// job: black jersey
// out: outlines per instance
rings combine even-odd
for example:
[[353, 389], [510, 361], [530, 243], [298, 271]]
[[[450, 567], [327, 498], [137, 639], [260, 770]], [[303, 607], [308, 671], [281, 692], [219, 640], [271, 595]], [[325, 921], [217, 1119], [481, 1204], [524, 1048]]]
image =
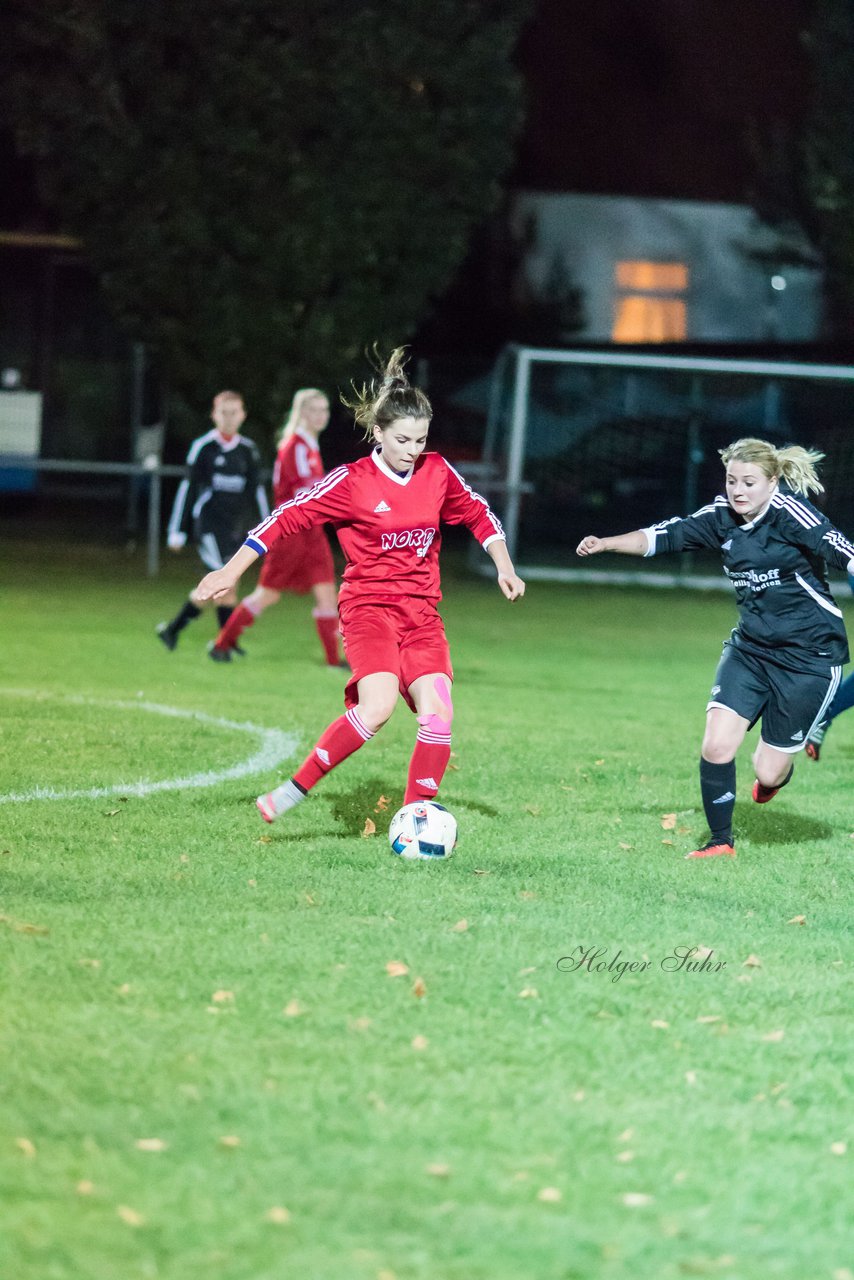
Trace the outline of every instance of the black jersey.
[[181, 482], [176, 495], [168, 527], [168, 534], [190, 534], [197, 543], [204, 533], [240, 535], [240, 541], [249, 521], [250, 506], [256, 506], [263, 520], [269, 513], [265, 491], [259, 480], [260, 459], [255, 443], [239, 434], [227, 439], [214, 428], [194, 441], [186, 457], [190, 475]]
[[793, 670], [823, 673], [849, 660], [843, 614], [834, 601], [827, 582], [825, 561], [843, 570], [854, 571], [854, 546], [809, 501], [781, 486], [762, 515], [744, 524], [722, 495], [689, 517], [669, 519], [646, 530], [650, 555], [707, 548], [722, 552], [724, 571], [734, 588], [740, 616], [732, 642]]

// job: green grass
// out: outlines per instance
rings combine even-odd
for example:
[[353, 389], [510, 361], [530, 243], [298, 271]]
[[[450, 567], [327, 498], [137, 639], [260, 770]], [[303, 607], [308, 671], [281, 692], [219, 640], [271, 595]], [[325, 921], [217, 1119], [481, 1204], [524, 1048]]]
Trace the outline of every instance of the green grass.
[[[1, 936], [4, 980], [0, 1070], [0, 1274], [19, 1280], [277, 1280], [285, 1274], [321, 1280], [670, 1280], [692, 1275], [741, 1280], [851, 1277], [851, 908], [853, 715], [834, 728], [819, 767], [799, 759], [795, 783], [767, 808], [751, 806], [749, 751], [741, 753], [737, 861], [686, 864], [681, 855], [706, 835], [695, 778], [705, 696], [734, 611], [725, 597], [532, 586], [522, 605], [508, 607], [492, 584], [447, 572], [445, 614], [456, 665], [455, 759], [441, 796], [460, 821], [459, 851], [448, 865], [408, 865], [390, 855], [383, 832], [401, 796], [414, 724], [402, 704], [389, 726], [280, 826], [264, 830], [251, 803], [270, 773], [189, 790], [0, 803]], [[136, 558], [53, 551], [8, 538], [0, 680], [2, 792], [78, 791], [228, 768], [256, 749], [247, 731], [119, 704], [150, 703], [294, 734], [297, 761], [340, 709], [342, 678], [321, 668], [305, 601], [287, 601], [245, 637], [249, 658], [226, 668], [204, 658], [213, 620], [200, 619], [171, 656], [154, 639], [153, 624], [172, 613], [197, 572], [189, 556], [147, 582]], [[561, 972], [556, 963], [582, 944], [651, 964], [643, 973]], [[664, 972], [659, 962], [679, 946], [711, 947], [720, 971]], [[162, 1151], [139, 1150], [138, 1139], [160, 1139]], [[373, 839], [360, 836], [368, 816], [380, 827]]]

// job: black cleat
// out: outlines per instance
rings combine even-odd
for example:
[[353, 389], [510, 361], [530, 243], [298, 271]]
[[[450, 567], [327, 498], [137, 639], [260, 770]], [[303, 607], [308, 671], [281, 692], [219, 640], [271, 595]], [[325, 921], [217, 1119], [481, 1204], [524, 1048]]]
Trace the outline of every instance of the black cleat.
[[231, 647], [231, 652], [238, 655], [239, 657], [243, 658], [247, 656], [246, 650], [234, 643]]
[[177, 636], [169, 624], [162, 622], [156, 626], [156, 634], [169, 652], [176, 650], [178, 640]]
[[213, 641], [208, 644], [207, 649], [208, 656], [214, 661], [219, 663], [232, 661], [232, 657], [231, 650], [218, 649]]

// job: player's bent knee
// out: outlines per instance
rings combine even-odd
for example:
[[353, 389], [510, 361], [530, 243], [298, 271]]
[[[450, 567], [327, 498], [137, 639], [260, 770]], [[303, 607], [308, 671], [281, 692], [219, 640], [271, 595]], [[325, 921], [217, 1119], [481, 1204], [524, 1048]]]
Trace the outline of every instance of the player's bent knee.
[[359, 715], [369, 729], [375, 732], [386, 723], [393, 713], [397, 701], [396, 697], [392, 700], [378, 700], [359, 703], [358, 708]]
[[734, 759], [737, 752], [737, 745], [725, 739], [713, 738], [703, 740], [701, 752], [703, 758], [710, 763], [719, 764], [728, 763]]

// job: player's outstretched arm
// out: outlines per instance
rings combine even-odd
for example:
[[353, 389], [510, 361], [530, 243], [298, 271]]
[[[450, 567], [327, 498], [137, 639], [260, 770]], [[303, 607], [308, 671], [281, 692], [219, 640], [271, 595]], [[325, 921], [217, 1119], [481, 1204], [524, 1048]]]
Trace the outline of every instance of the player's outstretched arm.
[[586, 536], [579, 544], [576, 551], [577, 556], [588, 556], [606, 552], [612, 552], [640, 556], [645, 556], [649, 549], [649, 543], [646, 535], [641, 529], [626, 534], [602, 538], [591, 535]]
[[495, 539], [486, 549], [496, 566], [498, 573], [498, 584], [505, 597], [511, 602], [523, 596], [525, 592], [525, 582], [516, 574], [513, 564], [506, 547], [506, 542], [501, 539]]
[[194, 597], [201, 602], [216, 600], [230, 592], [235, 586], [244, 572], [259, 556], [252, 548], [243, 544], [223, 568], [208, 573], [200, 582], [193, 593]]

